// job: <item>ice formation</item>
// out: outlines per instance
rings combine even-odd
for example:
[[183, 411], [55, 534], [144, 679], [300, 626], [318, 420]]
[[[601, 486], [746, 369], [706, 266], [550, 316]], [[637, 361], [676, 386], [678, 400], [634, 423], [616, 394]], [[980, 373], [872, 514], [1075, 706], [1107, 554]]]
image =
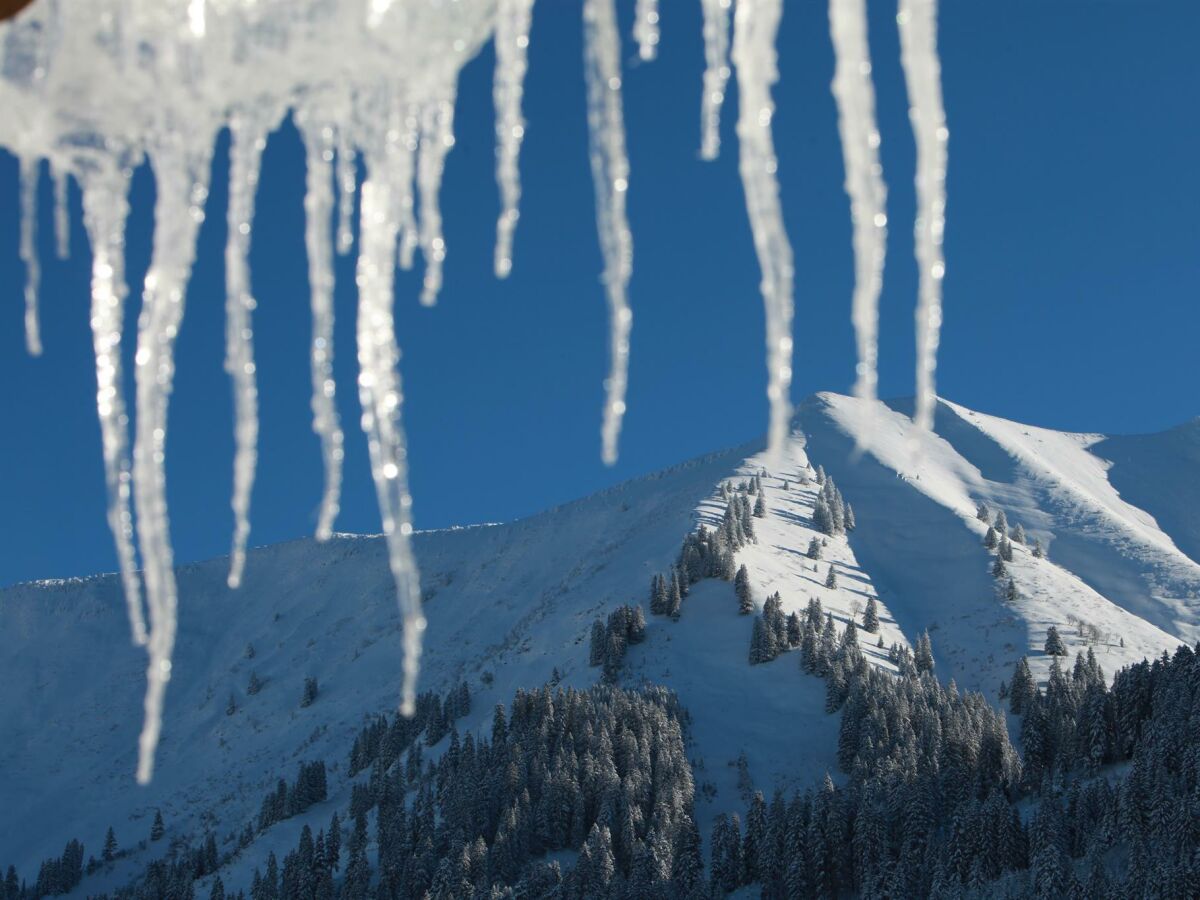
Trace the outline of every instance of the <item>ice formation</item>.
[[879, 159], [880, 136], [876, 121], [872, 67], [867, 38], [866, 0], [830, 0], [829, 11], [831, 37], [836, 53], [836, 67], [832, 87], [839, 113], [839, 126], [845, 171], [845, 187], [850, 198], [855, 262], [855, 284], [851, 314], [856, 336], [858, 359], [854, 392], [861, 399], [874, 400], [877, 392], [878, 306], [886, 249], [886, 188]]
[[945, 272], [943, 249], [946, 198], [945, 191], [948, 133], [942, 99], [940, 62], [937, 51], [937, 0], [900, 0], [897, 18], [901, 44], [901, 57], [910, 103], [909, 113], [917, 148], [916, 187], [918, 208], [915, 225], [915, 250], [919, 273], [918, 300], [915, 315], [917, 353], [915, 423], [919, 431], [932, 428], [936, 400], [935, 383], [936, 358], [942, 321], [942, 282]]
[[[412, 708], [424, 625], [410, 538], [412, 527], [397, 343], [392, 314], [395, 266], [410, 268], [419, 249], [425, 265], [421, 303], [436, 302], [446, 253], [438, 198], [446, 155], [454, 145], [453, 123], [458, 73], [487, 40], [495, 40], [496, 177], [501, 199], [493, 267], [500, 278], [510, 273], [520, 197], [519, 155], [525, 127], [521, 109], [533, 0], [89, 0], [39, 0], [0, 28], [0, 145], [19, 159], [27, 346], [40, 352], [36, 212], [41, 161], [46, 160], [54, 182], [56, 243], [60, 256], [69, 253], [68, 178], [79, 184], [93, 261], [91, 317], [110, 524], [117, 550], [133, 639], [149, 651], [145, 721], [139, 744], [138, 779], [150, 780], [175, 641], [177, 595], [166, 505], [164, 456], [178, 332], [208, 192], [211, 155], [221, 130], [230, 129], [226, 363], [235, 396], [234, 531], [229, 582], [238, 585], [244, 563], [258, 431], [249, 253], [261, 156], [269, 134], [289, 113], [303, 140], [306, 155], [305, 234], [310, 280], [312, 413], [326, 468], [316, 536], [328, 538], [338, 511], [344, 449], [333, 377], [333, 256], [354, 250], [357, 199], [357, 347], [362, 418], [404, 629], [403, 709]], [[740, 170], [759, 262], [766, 313], [770, 446], [780, 448], [789, 426], [794, 264], [782, 217], [772, 130], [772, 88], [778, 77], [775, 43], [783, 0], [702, 0], [705, 62], [701, 105], [700, 156], [713, 159], [720, 149], [720, 114], [733, 64], [738, 76]], [[630, 179], [622, 109], [622, 59], [615, 0], [583, 0], [584, 54], [591, 161], [609, 315], [610, 361], [601, 433], [603, 459], [614, 462], [625, 405], [631, 314], [628, 298], [633, 243], [625, 211]], [[830, 21], [838, 62], [835, 84], [855, 231], [859, 394], [874, 391], [876, 312], [886, 223], [863, 0], [831, 0]], [[928, 424], [940, 307], [946, 130], [941, 105], [933, 0], [900, 0], [900, 32], [918, 150], [917, 254], [920, 260], [918, 422]], [[137, 328], [133, 452], [121, 374], [128, 190], [132, 172], [145, 161], [157, 179], [153, 247]], [[655, 59], [660, 38], [659, 0], [635, 0], [633, 35], [641, 60]]]

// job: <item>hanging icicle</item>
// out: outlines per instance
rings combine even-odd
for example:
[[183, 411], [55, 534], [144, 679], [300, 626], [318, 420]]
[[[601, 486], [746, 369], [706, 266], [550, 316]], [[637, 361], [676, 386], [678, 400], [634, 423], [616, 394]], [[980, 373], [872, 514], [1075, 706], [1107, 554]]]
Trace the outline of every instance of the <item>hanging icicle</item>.
[[729, 56], [730, 9], [732, 0], [702, 0], [704, 22], [703, 28], [706, 62], [706, 67], [703, 78], [703, 90], [701, 110], [701, 157], [709, 161], [718, 157], [720, 145], [720, 116], [730, 75]]
[[174, 377], [174, 342], [183, 317], [185, 294], [195, 253], [195, 236], [204, 217], [211, 141], [189, 148], [180, 134], [166, 133], [148, 154], [157, 184], [153, 255], [144, 285], [142, 310], [138, 325], [135, 380], [137, 417], [133, 459], [133, 491], [149, 621], [147, 685], [144, 724], [139, 740], [138, 783], [149, 783], [161, 730], [165, 688], [170, 678], [177, 623], [177, 592], [169, 531], [164, 468], [168, 405]]
[[644, 61], [651, 61], [656, 58], [658, 44], [660, 39], [659, 6], [658, 0], [637, 0], [635, 12], [634, 37], [639, 49], [639, 56]]
[[127, 285], [125, 277], [125, 229], [129, 208], [127, 196], [131, 174], [128, 166], [110, 163], [88, 173], [82, 185], [84, 221], [92, 247], [91, 322], [97, 381], [97, 408], [102, 440], [107, 493], [107, 518], [114, 540], [134, 645], [146, 645], [147, 633], [133, 539], [133, 519], [131, 509], [131, 464], [128, 441], [128, 418], [122, 390], [121, 341]]
[[250, 529], [249, 508], [257, 463], [258, 407], [253, 341], [252, 314], [256, 304], [251, 289], [248, 257], [261, 157], [266, 141], [266, 130], [244, 113], [235, 113], [231, 121], [229, 192], [225, 257], [226, 271], [226, 353], [225, 368], [233, 383], [235, 418], [235, 451], [232, 506], [235, 524], [230, 557], [229, 586], [235, 589], [240, 586], [246, 558], [246, 545]]
[[421, 115], [420, 152], [417, 167], [417, 174], [420, 197], [420, 218], [418, 235], [425, 264], [425, 272], [420, 302], [426, 306], [434, 306], [442, 285], [443, 265], [446, 253], [439, 202], [440, 191], [446, 155], [456, 142], [453, 135], [454, 91], [450, 88], [448, 97], [427, 105]]
[[411, 547], [411, 496], [408, 490], [407, 448], [400, 413], [403, 401], [402, 386], [397, 368], [400, 354], [395, 335], [392, 307], [398, 221], [398, 199], [391, 175], [397, 168], [390, 157], [405, 152], [398, 137], [400, 131], [397, 114], [388, 129], [393, 138], [387, 142], [385, 158], [367, 160], [367, 177], [362, 186], [360, 220], [360, 244], [357, 271], [359, 290], [357, 336], [360, 373], [358, 381], [363, 430], [367, 437], [371, 466], [403, 626], [404, 660], [401, 711], [406, 715], [413, 714], [425, 622], [421, 609], [419, 577]]
[[519, 157], [525, 130], [525, 123], [521, 110], [524, 82], [526, 71], [533, 0], [499, 0], [495, 38], [496, 60], [493, 93], [496, 121], [497, 148], [496, 177], [501, 196], [501, 211], [498, 219], [494, 264], [495, 275], [504, 279], [511, 272], [513, 238], [519, 215], [520, 188]]
[[732, 58], [738, 74], [740, 111], [737, 126], [740, 157], [739, 166], [758, 259], [762, 272], [761, 290], [765, 307], [768, 380], [767, 392], [770, 408], [768, 447], [772, 454], [780, 452], [787, 437], [791, 413], [789, 392], [792, 376], [793, 256], [783, 221], [776, 176], [777, 166], [772, 134], [774, 104], [769, 91], [778, 78], [775, 39], [781, 12], [781, 0], [737, 0]]
[[344, 439], [336, 406], [336, 386], [333, 376], [334, 290], [333, 251], [330, 228], [333, 203], [332, 189], [334, 149], [333, 126], [312, 124], [300, 116], [299, 121], [306, 152], [305, 237], [308, 260], [312, 319], [311, 366], [313, 429], [320, 439], [324, 469], [324, 486], [315, 537], [321, 541], [328, 540], [339, 509], [344, 451]]
[[608, 298], [610, 327], [610, 371], [605, 383], [606, 397], [602, 428], [602, 458], [608, 465], [617, 462], [619, 436], [625, 408], [632, 313], [628, 305], [627, 290], [632, 267], [632, 239], [626, 216], [626, 193], [628, 188], [629, 168], [626, 155], [621, 93], [620, 43], [613, 0], [585, 0], [583, 12], [585, 72], [587, 87], [590, 155], [597, 210], [597, 223], [605, 266], [603, 278]]
[[937, 51], [937, 0], [900, 0], [898, 18], [902, 60], [910, 106], [909, 114], [917, 149], [916, 179], [917, 211], [915, 226], [915, 251], [919, 272], [918, 300], [915, 314], [917, 350], [915, 424], [921, 430], [932, 429], [936, 398], [935, 372], [942, 319], [942, 283], [945, 272], [943, 249], [946, 198], [945, 191], [948, 132], [942, 98], [940, 64]]
[[37, 195], [39, 176], [39, 162], [35, 157], [21, 156], [19, 162], [20, 194], [21, 215], [20, 220], [20, 256], [24, 264], [26, 277], [24, 290], [25, 308], [25, 328], [27, 352], [34, 357], [42, 354], [38, 305], [40, 288], [40, 263], [37, 250]]
[[875, 400], [877, 392], [878, 310], [886, 248], [886, 188], [879, 159], [880, 136], [876, 122], [872, 67], [867, 37], [867, 13], [865, 0], [829, 0], [830, 30], [836, 58], [835, 74], [832, 86], [839, 113], [839, 126], [845, 171], [845, 189], [850, 199], [855, 261], [855, 283], [852, 305], [852, 321], [855, 329], [858, 357], [854, 393], [860, 399]]
[[57, 258], [61, 260], [68, 260], [70, 253], [70, 224], [68, 204], [68, 185], [69, 173], [60, 168], [52, 166], [52, 171], [54, 190], [54, 220]]

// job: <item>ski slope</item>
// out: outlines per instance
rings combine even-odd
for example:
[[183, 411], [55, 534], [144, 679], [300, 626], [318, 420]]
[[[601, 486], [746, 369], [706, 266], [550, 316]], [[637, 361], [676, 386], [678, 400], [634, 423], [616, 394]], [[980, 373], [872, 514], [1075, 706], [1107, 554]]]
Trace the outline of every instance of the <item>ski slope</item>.
[[[517, 522], [417, 534], [429, 623], [423, 689], [443, 691], [464, 679], [473, 691], [473, 712], [458, 727], [484, 734], [495, 704], [558, 673], [567, 685], [586, 686], [600, 675], [587, 665], [589, 625], [622, 603], [647, 603], [650, 577], [672, 565], [684, 534], [722, 514], [721, 484], [761, 475], [767, 511], [736, 561], [747, 566], [756, 605], [778, 590], [786, 613], [817, 597], [840, 625], [861, 613], [868, 595], [878, 598], [883, 643], [911, 644], [928, 628], [940, 677], [992, 696], [1023, 654], [1043, 679], [1051, 661], [1042, 651], [1047, 627], [1055, 624], [1074, 655], [1090, 631], [1105, 672], [1200, 637], [1200, 534], [1194, 509], [1199, 424], [1134, 439], [1068, 434], [1020, 425], [939, 401], [934, 436], [915, 433], [905, 403], [881, 404], [821, 393], [799, 406], [783, 453], [769, 457], [761, 442], [716, 453]], [[145, 657], [131, 645], [116, 576], [17, 585], [0, 591], [0, 626], [10, 641], [0, 664], [0, 864], [14, 863], [31, 882], [39, 864], [75, 836], [96, 856], [109, 825], [131, 856], [83, 880], [80, 896], [116, 888], [171, 841], [141, 847], [156, 809], [162, 809], [169, 839], [197, 841], [213, 829], [220, 844], [256, 816], [263, 795], [304, 760], [326, 760], [331, 799], [268, 830], [222, 875], [227, 888], [244, 887], [270, 849], [282, 856], [307, 821], [320, 828], [349, 802], [346, 754], [365, 717], [395, 707], [399, 680], [399, 622], [382, 539], [341, 535], [324, 544], [306, 540], [251, 551], [241, 591], [227, 589], [225, 559], [180, 568], [181, 624], [157, 776], [146, 789], [133, 783]], [[698, 823], [704, 836], [715, 813], [743, 809], [750, 789], [802, 786], [834, 770], [838, 717], [824, 714], [824, 683], [801, 672], [797, 651], [756, 667], [748, 664], [752, 618], [738, 615], [732, 584], [708, 579], [693, 586], [677, 622], [650, 616], [645, 642], [630, 648], [622, 678], [631, 685], [650, 680], [674, 688], [691, 714], [688, 751], [696, 770]], [[981, 500], [1049, 548], [1044, 560], [1017, 544], [1009, 569], [1019, 596], [1010, 603], [997, 591], [975, 506]], [[818, 463], [832, 476], [857, 515], [856, 531], [827, 539], [820, 563], [808, 559]], [[318, 677], [321, 696], [309, 709], [298, 707], [304, 677]], [[875, 664], [890, 665], [871, 635], [859, 640]], [[260, 693], [245, 693], [252, 670], [266, 684]], [[830, 564], [838, 571], [838, 588], [823, 586]]]

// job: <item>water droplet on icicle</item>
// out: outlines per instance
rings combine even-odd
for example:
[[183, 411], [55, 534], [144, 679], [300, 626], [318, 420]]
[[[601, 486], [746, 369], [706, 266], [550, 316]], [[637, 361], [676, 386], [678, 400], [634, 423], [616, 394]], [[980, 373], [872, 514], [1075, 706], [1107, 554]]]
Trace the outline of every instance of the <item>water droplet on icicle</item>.
[[659, 4], [658, 0], [637, 0], [633, 33], [639, 49], [639, 56], [644, 61], [651, 61], [656, 58], [658, 45], [660, 40], [660, 23]]

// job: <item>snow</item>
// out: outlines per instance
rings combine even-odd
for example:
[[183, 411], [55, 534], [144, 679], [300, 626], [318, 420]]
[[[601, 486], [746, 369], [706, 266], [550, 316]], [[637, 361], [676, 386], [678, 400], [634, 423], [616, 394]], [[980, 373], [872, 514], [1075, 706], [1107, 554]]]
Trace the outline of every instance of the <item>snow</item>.
[[[1051, 664], [1042, 649], [1048, 625], [1056, 625], [1072, 654], [1087, 647], [1078, 623], [1090, 623], [1101, 633], [1094, 651], [1109, 678], [1121, 665], [1172, 650], [1200, 627], [1197, 607], [1148, 601], [1166, 574], [1184, 582], [1197, 567], [1133, 500], [1106, 478], [1117, 470], [1146, 497], [1192, 479], [1196, 423], [1159, 435], [1125, 439], [1062, 433], [1020, 425], [939, 401], [936, 434], [914, 433], [908, 402], [888, 405], [822, 393], [803, 403], [776, 462], [761, 443], [717, 453], [514, 523], [413, 534], [413, 550], [422, 561], [428, 651], [422, 689], [443, 691], [465, 678], [473, 693], [472, 711], [460, 728], [486, 735], [494, 705], [560, 671], [565, 685], [587, 686], [600, 676], [587, 662], [589, 625], [622, 603], [647, 604], [650, 577], [673, 563], [685, 533], [721, 515], [720, 486], [762, 473], [767, 515], [754, 519], [757, 541], [739, 550], [757, 604], [779, 590], [786, 611], [802, 609], [815, 595], [841, 626], [877, 595], [884, 643], [912, 643], [929, 628], [939, 676], [992, 697], [1023, 654], [1041, 680]], [[13, 861], [27, 879], [72, 836], [94, 851], [110, 824], [132, 857], [84, 881], [79, 895], [112, 889], [168, 843], [136, 849], [160, 807], [172, 838], [199, 840], [216, 822], [220, 841], [256, 816], [262, 796], [302, 760], [324, 759], [330, 766], [330, 800], [260, 836], [223, 876], [227, 886], [244, 887], [267, 853], [290, 850], [304, 822], [320, 828], [349, 802], [344, 757], [365, 717], [395, 708], [397, 614], [386, 538], [336, 535], [249, 551], [242, 590], [230, 591], [224, 558], [177, 570], [181, 621], [156, 775], [150, 786], [130, 789], [142, 662], [127, 642], [120, 576], [20, 585], [0, 591], [0, 622], [12, 650], [0, 659], [0, 717], [8, 729], [0, 748], [0, 861]], [[689, 755], [696, 766], [699, 822], [704, 835], [717, 812], [743, 809], [750, 789], [805, 787], [836, 771], [837, 716], [824, 713], [824, 683], [802, 672], [794, 650], [758, 667], [748, 663], [752, 617], [739, 616], [732, 584], [707, 579], [691, 588], [678, 622], [649, 616], [646, 641], [630, 648], [623, 678], [628, 685], [650, 680], [676, 690], [691, 716]], [[1016, 544], [1009, 569], [1021, 596], [1008, 604], [997, 595], [974, 507], [980, 499], [1050, 545], [1047, 560]], [[857, 530], [829, 539], [815, 571], [807, 557], [816, 484], [800, 485], [798, 475], [820, 462], [855, 509]], [[306, 676], [318, 677], [321, 694], [312, 708], [298, 708]], [[860, 631], [860, 645], [874, 664], [890, 667], [874, 637]], [[266, 684], [254, 697], [244, 693], [251, 670]], [[823, 587], [829, 564], [838, 570], [838, 588]], [[224, 713], [231, 692], [240, 709]]]

